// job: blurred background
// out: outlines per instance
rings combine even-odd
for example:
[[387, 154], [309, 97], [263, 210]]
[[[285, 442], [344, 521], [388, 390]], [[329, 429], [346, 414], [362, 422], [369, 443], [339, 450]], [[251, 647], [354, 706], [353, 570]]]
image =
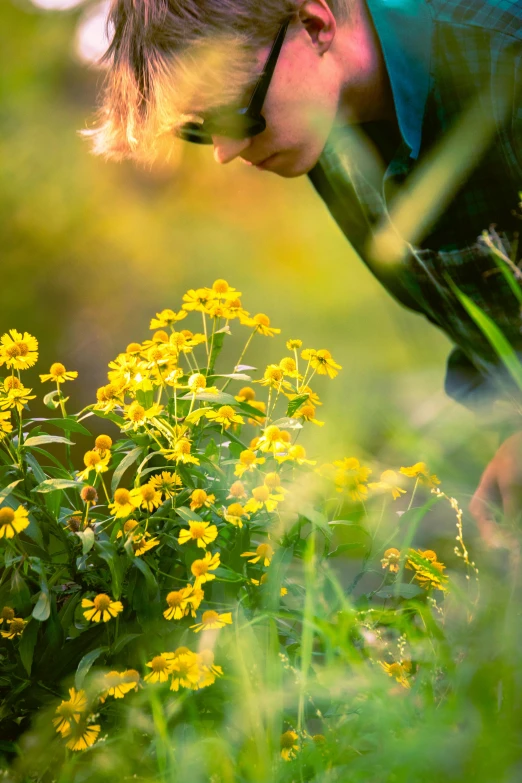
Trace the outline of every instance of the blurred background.
[[[495, 446], [495, 434], [478, 428], [473, 415], [444, 396], [443, 379], [450, 342], [428, 322], [397, 305], [356, 257], [306, 177], [288, 181], [234, 162], [226, 166], [216, 165], [209, 148], [183, 144], [170, 161], [146, 170], [129, 163], [108, 163], [92, 156], [77, 132], [92, 121], [103, 73], [95, 63], [106, 47], [104, 26], [107, 4], [66, 0], [3, 0], [0, 4], [1, 73], [0, 130], [0, 204], [1, 250], [0, 328], [27, 330], [39, 339], [41, 351], [37, 372], [44, 373], [55, 360], [80, 373], [79, 381], [68, 387], [70, 411], [93, 402], [96, 388], [106, 382], [107, 363], [131, 341], [147, 338], [150, 317], [165, 307], [177, 308], [186, 289], [209, 285], [219, 276], [243, 292], [243, 305], [251, 312], [265, 311], [283, 334], [275, 338], [256, 338], [246, 361], [256, 364], [278, 361], [287, 353], [284, 344], [289, 337], [301, 337], [307, 347], [328, 348], [344, 369], [335, 380], [319, 379], [315, 387], [325, 404], [318, 417], [327, 423], [306, 436], [309, 450], [329, 460], [351, 455], [381, 461], [384, 469], [425, 460], [441, 478], [445, 489], [465, 504]], [[40, 387], [35, 371], [30, 377], [39, 394], [51, 388]], [[239, 340], [230, 355], [230, 364], [238, 356]], [[36, 416], [45, 413], [34, 405]]]

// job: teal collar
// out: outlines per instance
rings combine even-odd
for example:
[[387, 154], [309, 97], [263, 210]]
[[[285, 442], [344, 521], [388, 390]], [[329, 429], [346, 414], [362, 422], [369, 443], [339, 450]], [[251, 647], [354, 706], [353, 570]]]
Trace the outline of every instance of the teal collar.
[[425, 0], [365, 0], [380, 41], [392, 89], [400, 131], [404, 140], [410, 149], [410, 157], [416, 159], [420, 152], [424, 114], [430, 83], [430, 69], [432, 29], [432, 19], [430, 11]]

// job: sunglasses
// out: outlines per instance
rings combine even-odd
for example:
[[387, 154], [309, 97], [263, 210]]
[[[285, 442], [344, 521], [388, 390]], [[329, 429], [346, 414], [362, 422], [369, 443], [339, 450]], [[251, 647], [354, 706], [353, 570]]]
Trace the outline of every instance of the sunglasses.
[[176, 127], [173, 132], [183, 140], [199, 144], [213, 144], [212, 135], [223, 136], [239, 140], [256, 136], [264, 131], [266, 127], [266, 122], [261, 112], [290, 20], [287, 20], [281, 27], [273, 44], [269, 55], [247, 106], [242, 108], [230, 109], [218, 109], [210, 113], [199, 121], [188, 121]]

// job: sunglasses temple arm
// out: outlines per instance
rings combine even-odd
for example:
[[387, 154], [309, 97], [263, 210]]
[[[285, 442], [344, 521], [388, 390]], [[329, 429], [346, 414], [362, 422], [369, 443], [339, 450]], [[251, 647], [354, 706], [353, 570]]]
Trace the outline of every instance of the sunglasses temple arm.
[[282, 25], [274, 42], [271, 50], [266, 62], [265, 67], [255, 88], [248, 106], [247, 113], [256, 115], [261, 111], [268, 89], [286, 33], [290, 20], [289, 20]]

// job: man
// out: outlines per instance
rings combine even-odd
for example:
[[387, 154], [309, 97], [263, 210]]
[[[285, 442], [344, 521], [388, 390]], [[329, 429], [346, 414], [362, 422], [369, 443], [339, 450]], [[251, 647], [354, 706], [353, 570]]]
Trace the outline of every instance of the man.
[[[215, 161], [226, 164], [236, 158], [284, 177], [307, 175], [361, 258], [394, 297], [444, 330], [457, 346], [449, 358], [445, 390], [471, 408], [503, 397], [519, 406], [520, 395], [487, 338], [464, 307], [459, 294], [465, 294], [500, 327], [516, 351], [522, 349], [520, 309], [509, 274], [517, 275], [508, 258], [498, 266], [479, 234], [491, 224], [498, 226], [497, 253], [510, 253], [518, 225], [514, 211], [522, 181], [522, 0], [264, 0], [114, 0], [111, 15], [114, 36], [106, 58], [109, 67], [99, 126], [90, 132], [95, 151], [109, 157], [145, 159], [153, 156], [157, 139], [173, 133], [189, 141], [213, 144]], [[497, 505], [513, 520], [522, 507], [522, 433], [517, 433], [519, 412], [512, 412], [512, 433], [487, 467], [470, 507], [484, 538], [494, 545], [503, 542], [492, 512]]]

